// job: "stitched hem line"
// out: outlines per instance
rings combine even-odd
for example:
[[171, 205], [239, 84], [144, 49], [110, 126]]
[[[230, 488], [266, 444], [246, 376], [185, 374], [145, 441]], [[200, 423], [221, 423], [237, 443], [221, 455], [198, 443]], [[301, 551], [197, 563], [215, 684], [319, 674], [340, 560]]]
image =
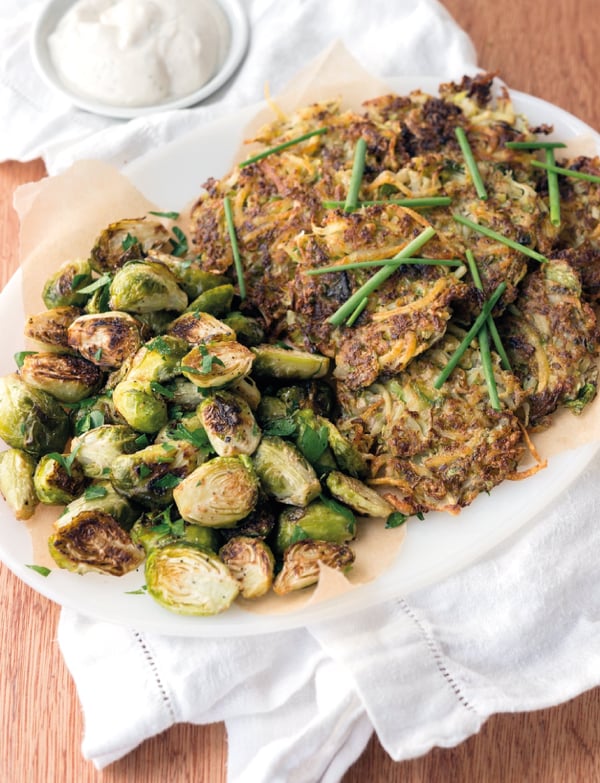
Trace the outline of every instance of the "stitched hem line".
[[479, 715], [478, 710], [472, 705], [463, 693], [461, 688], [446, 667], [444, 663], [444, 658], [436, 643], [420, 619], [403, 598], [399, 598], [398, 603], [404, 612], [412, 621], [418, 629], [433, 658], [436, 665], [440, 673], [455, 694], [460, 704], [469, 711]]
[[157, 665], [151, 653], [142, 636], [139, 632], [134, 632], [134, 636], [142, 651], [142, 653], [154, 678], [157, 689], [173, 723], [177, 722], [174, 709], [166, 689], [162, 682], [159, 674]]

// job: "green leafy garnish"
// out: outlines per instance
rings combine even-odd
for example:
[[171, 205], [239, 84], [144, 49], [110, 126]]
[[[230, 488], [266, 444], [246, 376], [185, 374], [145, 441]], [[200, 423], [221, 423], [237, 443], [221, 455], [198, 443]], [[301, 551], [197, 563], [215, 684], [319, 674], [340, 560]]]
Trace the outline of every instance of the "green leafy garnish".
[[92, 484], [86, 488], [84, 495], [86, 500], [92, 500], [102, 498], [107, 495], [107, 489], [102, 486]]
[[80, 435], [90, 430], [103, 425], [105, 422], [104, 414], [98, 410], [93, 410], [84, 415], [75, 425], [75, 434]]
[[175, 226], [172, 230], [176, 240], [171, 240], [173, 246], [172, 255], [178, 257], [184, 256], [188, 251], [188, 241], [186, 235], [179, 227]]
[[34, 355], [38, 352], [34, 351], [21, 351], [14, 354], [14, 359], [17, 366], [20, 369], [23, 365], [25, 358], [30, 355]]
[[287, 416], [275, 419], [267, 423], [263, 428], [263, 432], [265, 435], [272, 436], [287, 437], [295, 434], [297, 430], [297, 426], [292, 416]]
[[176, 487], [181, 481], [181, 477], [175, 475], [171, 473], [167, 473], [155, 482], [155, 486], [164, 489], [170, 489]]
[[147, 591], [147, 585], [142, 585], [141, 587], [135, 590], [129, 591], [125, 591], [125, 594], [132, 595], [138, 595], [145, 594]]
[[148, 350], [156, 351], [163, 356], [167, 356], [171, 354], [173, 349], [167, 340], [166, 340], [161, 336], [156, 336], [145, 345]]
[[210, 442], [204, 429], [203, 428], [199, 428], [192, 430], [189, 429], [180, 421], [171, 436], [172, 440], [183, 440], [189, 442], [197, 448], [201, 450], [211, 450]]
[[79, 446], [73, 451], [69, 455], [64, 455], [57, 452], [50, 452], [47, 456], [55, 460], [66, 472], [69, 477], [71, 477], [71, 472], [73, 463], [76, 458], [77, 452], [81, 446]]
[[142, 463], [139, 467], [138, 472], [138, 474], [142, 480], [148, 477], [152, 474], [152, 471], [150, 467], [144, 463]]
[[142, 434], [136, 438], [134, 442], [138, 447], [143, 448], [150, 444], [148, 443], [150, 442], [147, 435], [146, 434]]
[[101, 347], [97, 349], [97, 350], [93, 355], [93, 356], [96, 361], [100, 361], [102, 357], [103, 351], [103, 349]]
[[408, 517], [404, 514], [400, 512], [392, 512], [387, 518], [385, 528], [396, 528], [402, 525], [407, 521]]
[[321, 494], [320, 497], [321, 502], [333, 511], [341, 515], [353, 524], [356, 520], [352, 510], [345, 506], [334, 499]]
[[88, 285], [78, 290], [78, 293], [91, 293], [110, 284], [111, 280], [111, 276], [108, 274], [104, 274]]
[[162, 217], [173, 220], [176, 220], [180, 217], [180, 213], [175, 211], [169, 211], [165, 212], [157, 211], [150, 211], [147, 213], [160, 217]]
[[125, 252], [130, 249], [135, 245], [140, 244], [138, 238], [128, 233], [125, 238], [122, 242], [122, 248]]
[[34, 564], [25, 564], [27, 568], [32, 570], [44, 577], [47, 577], [52, 571], [52, 569]]
[[310, 539], [309, 535], [300, 525], [296, 525], [294, 528], [289, 540], [289, 546], [302, 541]]
[[324, 452], [328, 445], [328, 429], [324, 426], [315, 429], [308, 425], [301, 427], [296, 443], [298, 447], [309, 462], [313, 463], [317, 462]]
[[174, 393], [172, 390], [156, 381], [151, 381], [150, 386], [151, 391], [156, 394], [162, 395], [168, 399], [172, 399], [174, 397]]

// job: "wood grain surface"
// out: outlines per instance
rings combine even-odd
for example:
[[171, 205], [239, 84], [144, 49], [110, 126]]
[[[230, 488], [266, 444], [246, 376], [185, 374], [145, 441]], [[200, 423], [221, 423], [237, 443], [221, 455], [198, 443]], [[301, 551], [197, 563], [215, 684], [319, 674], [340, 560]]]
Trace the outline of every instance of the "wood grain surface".
[[[4, 566], [0, 566], [0, 779], [1, 783], [152, 783], [156, 781], [218, 783], [226, 780], [226, 736], [222, 724], [205, 727], [178, 725], [146, 743], [125, 758], [100, 773], [79, 755], [83, 724], [76, 693], [58, 651], [54, 635], [60, 609], [17, 580]], [[375, 738], [344, 778], [344, 783], [419, 783], [444, 781], [582, 783], [600, 780], [600, 689], [595, 689], [564, 705], [534, 713], [493, 716], [478, 734], [454, 749], [436, 749], [420, 759], [404, 762], [392, 762]], [[542, 4], [523, 0], [446, 0], [445, 5], [474, 41], [481, 66], [497, 72], [510, 86], [556, 103], [600, 130], [600, 103], [595, 95], [600, 71], [600, 20], [598, 0], [551, 0]], [[44, 168], [40, 160], [25, 164], [9, 162], [0, 165], [0, 284], [4, 286], [17, 265], [17, 223], [10, 204], [15, 186], [44, 176]]]

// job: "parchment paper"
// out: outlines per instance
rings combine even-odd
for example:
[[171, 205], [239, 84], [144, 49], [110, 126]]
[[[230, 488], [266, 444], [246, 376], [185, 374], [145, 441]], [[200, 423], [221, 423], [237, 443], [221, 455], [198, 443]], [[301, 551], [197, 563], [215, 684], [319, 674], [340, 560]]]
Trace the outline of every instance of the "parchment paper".
[[[95, 161], [80, 161], [62, 174], [19, 188], [15, 198], [15, 205], [21, 219], [21, 260], [23, 272], [23, 295], [26, 313], [37, 313], [44, 307], [40, 294], [45, 279], [65, 260], [87, 256], [98, 234], [110, 222], [125, 218], [138, 218], [154, 207], [114, 167]], [[389, 567], [396, 556], [406, 534], [407, 525], [391, 530], [384, 528], [383, 520], [359, 520], [357, 541], [351, 544], [357, 556], [355, 565], [347, 578], [330, 569], [323, 569], [319, 586], [284, 598], [271, 594], [256, 602], [238, 601], [241, 606], [250, 611], [275, 614], [294, 610], [306, 604], [325, 600], [374, 579]], [[340, 99], [343, 108], [358, 110], [363, 101], [391, 91], [387, 85], [364, 71], [341, 45], [335, 44], [303, 71], [275, 101], [279, 110], [289, 112], [298, 107], [323, 100]], [[534, 441], [543, 459], [600, 438], [600, 399], [597, 398], [578, 418], [567, 410], [558, 414], [551, 429], [535, 436]], [[28, 524], [32, 534], [36, 563], [51, 567], [55, 565], [47, 553], [46, 541], [52, 522], [61, 511], [53, 507], [41, 509]], [[257, 114], [245, 130], [245, 138], [251, 138], [260, 127], [274, 118], [272, 109], [266, 108]], [[246, 158], [253, 150], [247, 146], [232, 155], [232, 161]]]

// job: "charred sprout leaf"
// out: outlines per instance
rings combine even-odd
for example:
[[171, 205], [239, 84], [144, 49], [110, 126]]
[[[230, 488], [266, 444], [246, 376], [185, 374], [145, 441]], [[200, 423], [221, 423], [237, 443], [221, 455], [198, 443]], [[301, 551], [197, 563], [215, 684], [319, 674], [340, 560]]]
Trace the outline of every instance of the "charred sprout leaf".
[[118, 368], [141, 347], [142, 342], [139, 322], [129, 314], [124, 312], [109, 312], [100, 314], [89, 314], [78, 317], [70, 325], [67, 331], [69, 347], [77, 351], [83, 357], [103, 368], [108, 369]]
[[259, 485], [258, 480], [249, 457], [242, 456], [216, 457], [202, 464], [181, 482], [173, 491], [173, 496], [180, 514], [186, 521], [210, 527], [231, 527], [244, 518], [253, 510], [258, 499]]
[[201, 312], [211, 314], [217, 317], [224, 316], [230, 311], [235, 291], [234, 287], [229, 282], [206, 290], [201, 293], [187, 305], [187, 312]]
[[333, 497], [348, 506], [361, 516], [381, 517], [388, 518], [393, 511], [392, 505], [373, 489], [357, 479], [346, 475], [338, 471], [331, 471], [326, 478], [326, 484]]
[[274, 345], [263, 344], [252, 348], [255, 355], [254, 368], [255, 373], [260, 376], [267, 376], [284, 379], [301, 379], [320, 378], [327, 374], [329, 367], [329, 359], [324, 356], [296, 350], [285, 349]]
[[254, 357], [251, 351], [236, 341], [225, 341], [195, 346], [181, 359], [181, 373], [197, 386], [203, 389], [222, 388], [237, 381], [250, 373]]
[[239, 585], [225, 564], [214, 554], [188, 544], [171, 544], [151, 550], [146, 560], [145, 575], [149, 594], [161, 605], [174, 612], [186, 615], [214, 615], [228, 609], [239, 593]]
[[[189, 474], [196, 465], [196, 450], [188, 443], [180, 442], [176, 444], [153, 444], [131, 454], [123, 454], [114, 460], [111, 467], [111, 481], [118, 492], [145, 506], [154, 507], [166, 507], [173, 502], [173, 490], [185, 476]], [[170, 449], [165, 449], [165, 445], [169, 445]]]
[[248, 599], [256, 599], [266, 594], [272, 586], [274, 569], [274, 558], [272, 552], [262, 539], [239, 536], [231, 539], [220, 549], [219, 554], [220, 558], [228, 567], [233, 576], [239, 583], [241, 597]]
[[15, 515], [17, 519], [23, 520], [31, 518], [37, 505], [38, 501], [35, 490], [33, 478], [35, 467], [35, 458], [20, 449], [12, 448], [0, 453], [0, 492]]
[[196, 311], [185, 313], [173, 320], [169, 326], [168, 333], [169, 334], [184, 340], [191, 345], [214, 342], [225, 340], [235, 340], [235, 331], [212, 315]]
[[42, 352], [25, 356], [19, 372], [22, 379], [28, 386], [41, 390], [51, 395], [59, 401], [69, 403], [78, 401], [93, 394], [101, 385], [103, 378], [101, 370], [94, 364], [81, 357], [75, 355], [50, 352]]
[[88, 260], [84, 259], [72, 260], [62, 264], [56, 272], [46, 281], [42, 293], [42, 298], [47, 309], [69, 306], [82, 307], [89, 297], [84, 289], [92, 280], [92, 271]]
[[83, 510], [69, 518], [68, 522], [62, 523], [57, 531], [49, 537], [49, 552], [59, 567], [82, 574], [91, 571], [95, 571], [120, 576], [137, 568], [144, 560], [144, 550], [133, 543], [130, 536], [111, 514], [97, 509], [93, 510]]
[[86, 480], [82, 468], [75, 460], [76, 452], [63, 455], [55, 453], [45, 455], [38, 461], [33, 478], [36, 495], [43, 504], [65, 505], [71, 502], [81, 495], [85, 488]]
[[149, 382], [130, 380], [125, 380], [118, 384], [113, 393], [113, 400], [117, 411], [132, 428], [140, 432], [149, 434], [157, 432], [167, 423], [168, 419], [167, 405], [162, 398], [152, 393], [149, 387]]
[[138, 443], [139, 433], [127, 425], [109, 424], [103, 424], [80, 434], [72, 440], [71, 449], [77, 456], [77, 460], [86, 476], [93, 478], [100, 478], [110, 473], [113, 463], [119, 456], [137, 451], [140, 447]]
[[39, 455], [53, 451], [62, 452], [69, 435], [69, 423], [68, 416], [55, 398], [41, 390], [30, 387], [14, 374], [0, 378], [0, 437], [11, 447], [23, 450], [34, 455]]
[[277, 437], [270, 436], [263, 438], [253, 457], [255, 468], [264, 491], [276, 500], [286, 504], [298, 506], [306, 506], [321, 493], [321, 485], [313, 468], [294, 445]]
[[408, 519], [407, 515], [401, 513], [396, 511], [397, 512], [393, 512], [387, 517], [385, 527], [388, 528], [395, 528], [400, 526], [404, 524]]
[[345, 543], [356, 537], [356, 523], [352, 512], [336, 503], [320, 499], [312, 502], [305, 508], [292, 508], [284, 510], [279, 517], [279, 528], [277, 538], [277, 548], [281, 553], [298, 540], [307, 539]]
[[345, 572], [351, 567], [355, 559], [354, 554], [348, 545], [322, 541], [301, 541], [290, 546], [285, 552], [283, 566], [273, 584], [273, 590], [279, 595], [284, 595], [295, 590], [303, 589], [316, 583], [319, 577], [321, 564]]
[[227, 456], [238, 454], [253, 454], [261, 440], [261, 433], [250, 407], [243, 399], [227, 391], [217, 391], [205, 399], [198, 408], [198, 415], [213, 449], [218, 455]]
[[111, 224], [101, 233], [92, 249], [90, 262], [94, 270], [99, 273], [114, 272], [128, 261], [132, 259], [140, 258], [152, 251], [169, 251], [171, 246], [170, 236], [167, 230], [161, 223], [143, 218], [122, 220]]
[[[27, 318], [24, 329], [25, 336], [39, 344], [47, 350], [61, 348], [68, 349], [68, 329], [71, 323], [84, 313], [80, 308], [72, 306], [65, 306], [50, 309]], [[18, 366], [20, 365], [16, 357], [29, 352], [22, 352], [15, 356]]]
[[84, 496], [85, 500], [91, 501], [103, 498], [107, 495], [108, 491], [106, 487], [94, 484], [92, 484], [85, 489]]
[[178, 285], [176, 279], [166, 266], [158, 262], [146, 261], [128, 263], [117, 271], [110, 286], [110, 310], [120, 310], [131, 313], [146, 313], [165, 310], [180, 312], [186, 308], [188, 300], [186, 294]]
[[41, 566], [34, 564], [26, 564], [26, 567], [29, 568], [44, 577], [49, 576], [52, 571], [49, 567]]

